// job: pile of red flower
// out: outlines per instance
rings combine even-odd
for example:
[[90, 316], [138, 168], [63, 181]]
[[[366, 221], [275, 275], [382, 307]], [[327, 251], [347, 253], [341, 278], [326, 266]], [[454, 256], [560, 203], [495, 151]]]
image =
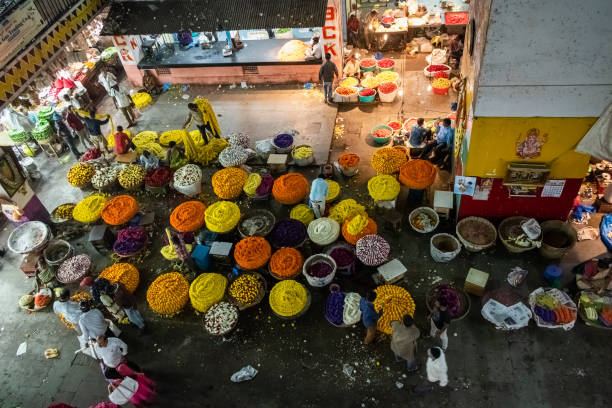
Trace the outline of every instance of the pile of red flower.
[[149, 175], [147, 177], [145, 182], [147, 186], [154, 187], [161, 187], [167, 185], [170, 181], [172, 177], [172, 172], [169, 167], [161, 166], [156, 169]]
[[381, 68], [390, 68], [394, 66], [395, 64], [395, 62], [391, 59], [386, 58], [381, 60], [378, 63], [378, 67]]
[[449, 79], [449, 75], [447, 71], [439, 71], [434, 74], [434, 79], [443, 78]]
[[375, 95], [376, 91], [374, 89], [370, 88], [365, 88], [361, 91], [360, 91], [359, 95], [363, 97], [367, 97]]
[[378, 138], [386, 138], [390, 136], [392, 132], [389, 129], [385, 128], [381, 128], [383, 129], [378, 129], [374, 131], [374, 136]]
[[380, 93], [387, 94], [394, 92], [397, 88], [396, 84], [392, 82], [384, 82], [379, 85], [378, 89]]
[[468, 13], [464, 12], [459, 12], [457, 13], [446, 13], [444, 14], [445, 24], [454, 25], [462, 25], [460, 24], [466, 25], [468, 22]]
[[428, 72], [432, 72], [447, 71], [448, 69], [448, 67], [444, 65], [430, 65], [426, 68]]
[[376, 63], [376, 61], [372, 59], [365, 59], [360, 62], [360, 66], [365, 67], [373, 67]]
[[86, 152], [81, 158], [80, 160], [84, 162], [87, 161], [99, 158], [102, 154], [101, 150], [97, 148], [89, 148]]

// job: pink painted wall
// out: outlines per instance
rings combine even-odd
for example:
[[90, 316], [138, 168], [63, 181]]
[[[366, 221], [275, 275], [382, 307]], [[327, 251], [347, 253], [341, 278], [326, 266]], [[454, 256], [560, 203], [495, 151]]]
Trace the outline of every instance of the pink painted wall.
[[[157, 74], [154, 69], [150, 71], [158, 78], [159, 83], [184, 84], [206, 84], [213, 85], [238, 83], [244, 81], [248, 83], [273, 83], [278, 84], [296, 82], [318, 82], [319, 65], [267, 65], [258, 67], [259, 74], [244, 74], [241, 66], [215, 67], [175, 68], [170, 68], [170, 74]], [[128, 79], [134, 84], [141, 87], [144, 70], [140, 70], [133, 66], [124, 66]]]

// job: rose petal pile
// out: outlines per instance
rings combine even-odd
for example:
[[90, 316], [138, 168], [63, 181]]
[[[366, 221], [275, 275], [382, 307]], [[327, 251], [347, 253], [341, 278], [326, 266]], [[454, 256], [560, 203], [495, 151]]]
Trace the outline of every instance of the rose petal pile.
[[77, 163], [69, 169], [67, 175], [67, 179], [70, 184], [75, 187], [82, 187], [90, 183], [95, 173], [94, 167], [84, 163]]
[[382, 174], [371, 178], [368, 182], [368, 190], [370, 195], [374, 200], [379, 201], [385, 201], [394, 200], [398, 195], [400, 191], [400, 184], [395, 177], [390, 175]]
[[371, 163], [372, 168], [377, 172], [383, 174], [390, 174], [398, 172], [400, 168], [407, 160], [406, 154], [397, 149], [385, 147], [377, 150], [372, 156]]
[[375, 288], [376, 297], [373, 303], [374, 307], [377, 312], [383, 312], [377, 323], [377, 329], [382, 332], [387, 334], [391, 334], [391, 327], [390, 325], [392, 321], [401, 321], [405, 315], [414, 316], [415, 304], [409, 292], [404, 288], [394, 285], [383, 285]]
[[216, 273], [203, 273], [196, 278], [191, 284], [189, 290], [189, 298], [194, 309], [200, 312], [206, 312], [209, 308], [223, 299], [227, 285], [227, 278], [220, 274]]
[[170, 216], [170, 223], [177, 231], [184, 232], [192, 232], [201, 228], [205, 221], [205, 213], [207, 209], [205, 205], [198, 201], [188, 201], [182, 203], [174, 209]]
[[372, 96], [376, 94], [376, 92], [374, 89], [370, 88], [365, 88], [359, 92], [359, 95], [363, 97], [367, 97]]
[[314, 214], [313, 210], [309, 208], [306, 204], [299, 204], [293, 207], [290, 213], [290, 218], [297, 220], [301, 222], [307, 226], [314, 220]]
[[249, 270], [253, 270], [258, 268], [264, 266], [271, 256], [271, 247], [264, 237], [248, 237], [239, 241], [236, 245], [234, 251], [234, 257], [238, 265], [243, 268]]
[[219, 233], [225, 233], [231, 231], [238, 224], [241, 215], [239, 207], [235, 203], [227, 201], [218, 201], [206, 208], [205, 215], [205, 219], [206, 227], [211, 231]]
[[393, 131], [387, 128], [381, 128], [383, 129], [378, 129], [373, 132], [373, 135], [378, 138], [387, 138], [391, 136], [392, 132]]
[[149, 306], [153, 311], [162, 315], [172, 316], [180, 312], [189, 299], [189, 284], [187, 280], [184, 276], [177, 272], [172, 272], [159, 275], [148, 288], [146, 296]]
[[100, 218], [101, 212], [103, 207], [106, 202], [106, 198], [102, 195], [92, 195], [82, 200], [74, 207], [72, 215], [75, 220], [84, 223], [90, 223], [96, 221]]
[[234, 167], [229, 167], [218, 171], [212, 176], [212, 184], [215, 194], [222, 199], [233, 199], [239, 196], [247, 179], [247, 173], [242, 169]]
[[377, 64], [379, 68], [390, 68], [394, 66], [395, 64], [394, 60], [388, 58], [384, 58], [384, 59], [379, 60]]
[[308, 193], [309, 189], [309, 184], [305, 177], [299, 173], [288, 173], [281, 176], [275, 180], [272, 189], [272, 194], [277, 201], [281, 203], [290, 205], [295, 204], [304, 199]]
[[286, 247], [278, 250], [271, 256], [269, 264], [270, 273], [274, 276], [281, 279], [285, 279], [293, 277], [300, 273], [303, 263], [303, 257], [300, 251], [294, 248]]
[[391, 121], [387, 123], [387, 126], [391, 127], [394, 131], [400, 130], [402, 127], [402, 123], [398, 121]]
[[99, 158], [102, 154], [101, 150], [98, 148], [90, 148], [81, 156], [80, 161], [84, 162], [95, 159]]
[[106, 202], [101, 212], [102, 219], [109, 225], [120, 225], [126, 223], [135, 216], [139, 209], [138, 203], [132, 196], [126, 195], [119, 195]]
[[376, 60], [369, 58], [367, 59], [365, 59], [361, 60], [360, 65], [360, 67], [370, 68], [376, 65]]
[[166, 166], [161, 166], [157, 168], [151, 173], [147, 176], [145, 180], [145, 184], [150, 187], [160, 187], [164, 186], [168, 184], [172, 178], [172, 172], [170, 168]]
[[124, 188], [129, 189], [134, 188], [142, 184], [146, 175], [146, 170], [142, 166], [134, 164], [130, 164], [120, 171], [118, 178], [119, 184]]
[[106, 279], [112, 283], [118, 282], [124, 285], [127, 290], [133, 293], [137, 289], [139, 282], [139, 271], [135, 266], [129, 263], [117, 263], [106, 268], [97, 277]]
[[274, 285], [269, 294], [269, 304], [274, 313], [283, 317], [291, 317], [300, 313], [308, 305], [308, 293], [303, 285], [294, 280], [283, 280]]
[[378, 88], [378, 91], [383, 94], [388, 94], [393, 92], [398, 89], [397, 85], [393, 82], [381, 82]]

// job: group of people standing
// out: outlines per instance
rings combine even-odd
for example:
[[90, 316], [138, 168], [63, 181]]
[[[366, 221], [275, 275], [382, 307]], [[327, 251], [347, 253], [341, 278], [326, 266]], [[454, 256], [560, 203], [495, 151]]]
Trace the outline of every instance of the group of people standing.
[[417, 119], [417, 123], [412, 126], [410, 133], [404, 143], [410, 147], [410, 157], [424, 159], [442, 167], [449, 165], [454, 145], [454, 130], [452, 127], [452, 120], [447, 117], [436, 121], [435, 126], [435, 137], [434, 139], [432, 129], [424, 127], [425, 120], [422, 118]]
[[91, 299], [82, 300], [78, 303], [71, 300], [70, 291], [66, 288], [62, 289], [59, 299], [54, 302], [53, 310], [67, 326], [72, 327], [76, 332], [85, 352], [100, 362], [101, 370], [108, 385], [109, 399], [116, 404], [122, 404], [130, 402], [138, 407], [152, 402], [155, 398], [155, 383], [143, 373], [140, 367], [128, 358], [128, 345], [118, 337], [121, 333], [114, 323], [131, 323], [137, 327], [140, 335], [144, 333], [146, 326], [143, 318], [138, 310], [135, 297], [119, 282], [112, 284], [104, 278], [87, 278], [80, 284], [86, 287], [90, 286]]
[[[448, 336], [447, 332], [451, 322], [450, 314], [444, 301], [435, 301], [433, 309], [428, 318], [430, 325], [429, 335], [433, 339], [438, 339], [442, 347], [432, 347], [427, 350], [426, 370], [428, 383], [417, 385], [414, 389], [415, 393], [420, 394], [431, 390], [436, 383], [441, 387], [447, 387], [448, 379], [445, 352], [448, 346]], [[408, 374], [417, 372], [419, 368], [417, 363], [418, 341], [422, 335], [411, 316], [407, 315], [400, 321], [392, 321], [390, 324], [392, 332], [390, 347], [395, 356], [395, 362], [406, 361]], [[375, 342], [377, 330], [377, 323], [382, 314], [375, 311], [374, 302], [377, 293], [371, 291], [361, 298], [359, 307], [362, 314], [362, 321], [367, 330], [363, 343], [367, 345]]]

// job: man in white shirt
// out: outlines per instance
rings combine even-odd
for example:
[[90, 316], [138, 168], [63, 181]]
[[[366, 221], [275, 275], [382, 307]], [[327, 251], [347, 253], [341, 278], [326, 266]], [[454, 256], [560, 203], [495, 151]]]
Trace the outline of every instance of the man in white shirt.
[[127, 344], [118, 338], [114, 337], [107, 337], [102, 335], [97, 338], [97, 341], [92, 343], [93, 353], [95, 357], [103, 362], [106, 368], [104, 374], [107, 379], [114, 379], [121, 378], [121, 376], [117, 371], [117, 367], [121, 364], [126, 364], [135, 371], [140, 372], [141, 370], [139, 366], [127, 359], [128, 348]]
[[53, 304], [53, 309], [54, 313], [62, 315], [65, 320], [69, 323], [73, 325], [75, 330], [79, 336], [82, 334], [81, 330], [79, 326], [79, 320], [82, 314], [79, 305], [75, 302], [70, 301], [70, 292], [67, 288], [63, 288], [60, 295], [59, 300], [56, 300]]
[[104, 88], [108, 94], [110, 94], [113, 87], [117, 86], [118, 84], [117, 80], [114, 74], [107, 70], [104, 70], [99, 74], [98, 81]]
[[118, 85], [114, 85], [116, 86], [111, 89], [111, 91], [108, 95], [112, 96], [116, 107], [121, 110], [128, 123], [128, 127], [135, 126], [135, 120], [134, 113], [132, 109], [133, 102], [130, 96], [126, 92], [122, 91]]
[[79, 325], [84, 337], [85, 341], [94, 340], [107, 332], [109, 324], [108, 324], [100, 310], [94, 308], [92, 309], [89, 301], [85, 300], [80, 303], [80, 307], [82, 314], [79, 319]]
[[305, 59], [308, 60], [322, 60], [322, 45], [318, 33], [315, 33], [315, 34], [312, 39], [312, 43], [310, 47], [306, 51], [306, 55]]
[[355, 54], [351, 55], [349, 60], [345, 65], [343, 72], [345, 77], [355, 77], [359, 78], [360, 76], [360, 71], [359, 62]]

